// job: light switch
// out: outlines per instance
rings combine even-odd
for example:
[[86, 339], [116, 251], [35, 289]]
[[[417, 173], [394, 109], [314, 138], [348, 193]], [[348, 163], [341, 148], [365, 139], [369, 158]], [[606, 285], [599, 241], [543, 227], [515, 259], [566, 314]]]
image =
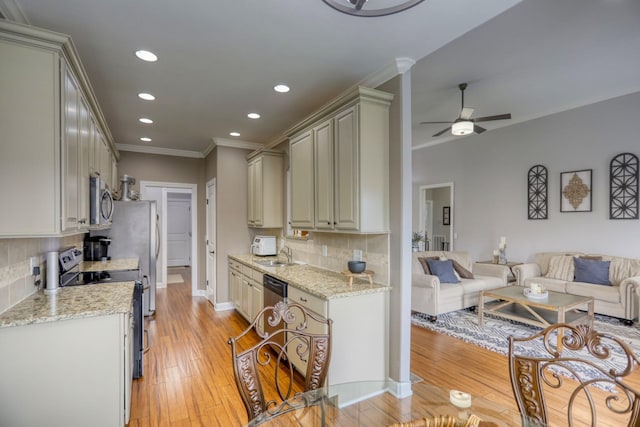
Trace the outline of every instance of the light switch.
[[321, 250], [322, 256], [325, 257], [327, 256], [327, 245], [322, 245]]

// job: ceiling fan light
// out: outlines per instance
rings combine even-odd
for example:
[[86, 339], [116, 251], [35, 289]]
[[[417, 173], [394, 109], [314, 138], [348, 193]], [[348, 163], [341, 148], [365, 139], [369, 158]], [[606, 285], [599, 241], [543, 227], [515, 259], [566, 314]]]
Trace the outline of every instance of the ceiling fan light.
[[473, 122], [469, 121], [461, 121], [453, 124], [451, 130], [452, 134], [457, 136], [461, 136], [473, 133], [474, 131], [474, 126]]

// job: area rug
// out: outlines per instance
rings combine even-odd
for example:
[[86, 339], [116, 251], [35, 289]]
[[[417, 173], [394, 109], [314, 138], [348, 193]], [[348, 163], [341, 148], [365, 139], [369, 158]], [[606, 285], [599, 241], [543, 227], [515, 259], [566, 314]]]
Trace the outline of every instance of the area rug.
[[167, 284], [171, 284], [184, 283], [184, 280], [181, 274], [168, 274], [167, 277]]
[[[439, 333], [445, 334], [500, 354], [508, 355], [508, 336], [523, 337], [530, 336], [542, 330], [540, 328], [517, 322], [485, 315], [483, 328], [478, 326], [478, 313], [463, 310], [439, 315], [436, 322], [431, 322], [426, 314], [416, 313], [412, 314], [412, 324], [432, 330]], [[605, 332], [615, 336], [629, 344], [636, 354], [640, 356], [640, 330], [637, 325], [625, 326], [617, 319], [601, 315], [595, 315], [594, 328], [600, 332]], [[610, 368], [619, 368], [625, 365], [626, 360], [623, 351], [618, 351], [611, 359], [611, 363], [606, 366]], [[541, 346], [531, 350], [530, 356], [541, 356], [548, 354]], [[587, 378], [592, 378], [592, 374], [586, 369], [580, 373]]]

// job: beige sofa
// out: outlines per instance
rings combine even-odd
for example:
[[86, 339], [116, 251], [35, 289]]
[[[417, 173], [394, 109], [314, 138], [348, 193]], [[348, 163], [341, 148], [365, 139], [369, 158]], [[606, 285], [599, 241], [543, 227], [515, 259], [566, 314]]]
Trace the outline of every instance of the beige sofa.
[[[539, 284], [552, 291], [584, 296], [592, 296], [594, 300], [594, 309], [596, 313], [603, 314], [623, 319], [627, 324], [631, 324], [638, 315], [638, 297], [636, 293], [636, 288], [640, 288], [640, 260], [602, 255], [585, 254], [576, 252], [545, 252], [535, 254], [533, 263], [527, 263], [514, 266], [513, 270], [517, 280], [517, 284], [521, 286], [529, 286], [532, 282]], [[610, 261], [609, 272], [609, 279], [611, 286], [574, 281], [573, 256], [579, 256], [587, 258], [600, 258], [604, 261]]]
[[[502, 265], [478, 263], [472, 263], [469, 256], [466, 252], [455, 252], [430, 251], [426, 252], [414, 252], [412, 259], [412, 286], [411, 307], [412, 311], [425, 313], [434, 319], [440, 314], [472, 307], [478, 304], [481, 291], [507, 286], [508, 267]], [[457, 261], [463, 267], [473, 273], [474, 279], [461, 278], [459, 283], [440, 283], [438, 276], [425, 274], [418, 257], [441, 257]]]

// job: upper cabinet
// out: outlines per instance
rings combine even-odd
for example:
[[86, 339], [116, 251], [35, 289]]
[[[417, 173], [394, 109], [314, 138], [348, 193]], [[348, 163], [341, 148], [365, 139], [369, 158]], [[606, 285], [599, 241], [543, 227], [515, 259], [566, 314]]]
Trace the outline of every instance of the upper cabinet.
[[109, 135], [103, 140], [109, 155], [108, 172], [104, 171], [110, 180], [116, 153], [111, 137], [72, 42], [68, 37], [31, 27], [0, 20], [0, 127], [3, 139], [0, 158], [0, 187], [4, 205], [10, 208], [0, 210], [0, 237], [19, 236], [53, 236], [83, 232], [89, 228], [89, 176], [93, 173], [103, 173], [103, 168], [97, 166], [95, 144], [97, 135]]
[[258, 228], [283, 228], [284, 218], [283, 210], [284, 202], [283, 196], [284, 178], [284, 172], [283, 153], [270, 150], [261, 150], [251, 154], [248, 158], [248, 195], [247, 206], [248, 226]]
[[394, 95], [376, 90], [360, 87], [315, 115], [293, 130], [290, 140], [290, 160], [291, 180], [290, 195], [292, 227], [312, 230], [357, 233], [385, 233], [389, 231], [388, 156], [389, 132], [389, 106]]

